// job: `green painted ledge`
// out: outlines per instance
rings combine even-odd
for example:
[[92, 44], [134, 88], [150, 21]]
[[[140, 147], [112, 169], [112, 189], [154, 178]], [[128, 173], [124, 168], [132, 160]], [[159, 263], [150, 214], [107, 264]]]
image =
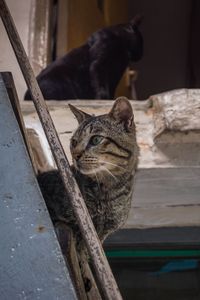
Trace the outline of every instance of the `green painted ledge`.
[[106, 251], [106, 256], [109, 258], [150, 258], [155, 257], [153, 258], [168, 257], [199, 257], [200, 259], [200, 249], [193, 249], [195, 250], [190, 249], [186, 250], [182, 250], [178, 249], [180, 250], [112, 250]]

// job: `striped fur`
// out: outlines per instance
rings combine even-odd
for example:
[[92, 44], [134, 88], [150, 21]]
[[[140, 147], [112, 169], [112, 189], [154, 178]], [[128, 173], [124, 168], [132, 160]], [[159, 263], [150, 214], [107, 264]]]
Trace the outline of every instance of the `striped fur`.
[[[134, 125], [132, 108], [129, 102], [126, 98], [120, 97], [115, 102], [111, 110], [108, 114], [97, 116], [90, 116], [71, 105], [69, 106], [79, 122], [79, 126], [72, 137], [70, 149], [72, 154], [73, 162], [72, 170], [75, 176], [98, 234], [102, 242], [106, 237], [124, 224], [128, 216], [130, 208], [133, 189], [133, 180], [137, 164], [138, 156], [138, 147], [136, 141], [135, 127]], [[72, 228], [80, 243], [80, 235], [75, 217], [72, 211], [68, 198], [66, 194], [58, 171], [54, 170], [39, 175], [38, 180], [44, 197], [51, 215], [54, 222], [61, 219], [66, 221]]]

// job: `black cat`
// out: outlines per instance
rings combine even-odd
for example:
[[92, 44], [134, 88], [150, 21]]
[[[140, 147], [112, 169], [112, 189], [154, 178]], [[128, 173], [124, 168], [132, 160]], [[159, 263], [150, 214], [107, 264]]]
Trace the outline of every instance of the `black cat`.
[[[37, 76], [37, 80], [42, 91], [44, 98], [48, 100], [57, 99], [55, 100], [76, 99], [113, 99], [116, 87], [129, 63], [141, 59], [143, 52], [143, 39], [138, 27], [141, 21], [141, 16], [137, 16], [132, 20], [125, 24], [121, 24], [104, 28], [92, 34], [84, 45], [74, 49], [64, 56], [50, 64]], [[25, 100], [32, 99], [28, 90], [25, 95]]]

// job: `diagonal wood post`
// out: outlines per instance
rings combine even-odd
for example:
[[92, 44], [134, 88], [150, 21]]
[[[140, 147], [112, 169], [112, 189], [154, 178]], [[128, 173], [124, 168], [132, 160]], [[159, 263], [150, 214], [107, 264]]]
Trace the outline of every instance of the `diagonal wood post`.
[[36, 80], [32, 69], [25, 51], [15, 26], [14, 22], [7, 6], [4, 0], [0, 0], [0, 14], [9, 38], [24, 77], [27, 85], [31, 93], [36, 110], [38, 114], [49, 143], [57, 165], [63, 180], [65, 188], [68, 192], [73, 210], [77, 218], [78, 223], [87, 248], [92, 260], [93, 265], [98, 279], [98, 283], [105, 299], [114, 300], [121, 300], [122, 298], [109, 265], [89, 214], [77, 184], [70, 169], [70, 166], [62, 146], [45, 102], [40, 89]]

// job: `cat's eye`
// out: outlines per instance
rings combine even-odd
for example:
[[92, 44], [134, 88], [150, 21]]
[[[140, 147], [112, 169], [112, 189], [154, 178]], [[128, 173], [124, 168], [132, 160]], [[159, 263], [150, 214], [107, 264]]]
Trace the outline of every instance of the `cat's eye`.
[[96, 135], [92, 137], [91, 138], [89, 142], [90, 145], [95, 146], [99, 144], [103, 139], [103, 137], [101, 136]]

